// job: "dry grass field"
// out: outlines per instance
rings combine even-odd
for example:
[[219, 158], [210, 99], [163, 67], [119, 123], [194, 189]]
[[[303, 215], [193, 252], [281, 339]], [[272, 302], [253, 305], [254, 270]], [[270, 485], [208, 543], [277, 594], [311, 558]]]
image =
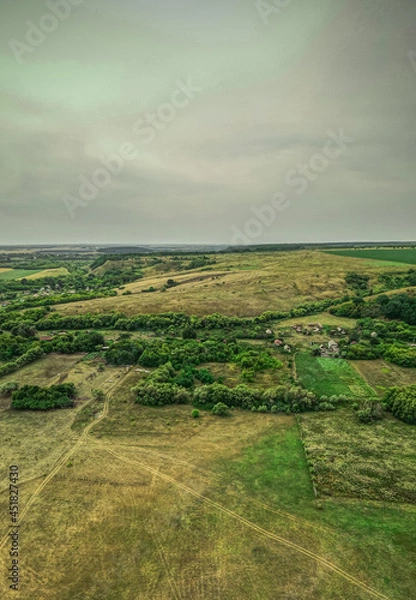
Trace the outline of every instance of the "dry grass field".
[[[78, 410], [55, 411], [48, 414], [55, 424], [48, 428], [27, 418], [30, 413], [20, 413], [14, 418], [20, 421], [14, 432], [26, 446], [27, 457], [21, 461], [21, 592], [9, 593], [3, 579], [0, 584], [0, 597], [36, 600], [195, 600], [288, 599], [295, 600], [368, 600], [372, 599], [409, 600], [413, 594], [416, 514], [414, 507], [337, 499], [316, 501], [298, 428], [294, 417], [233, 411], [228, 419], [202, 413], [200, 419], [192, 419], [189, 406], [150, 408], [135, 404], [131, 388], [142, 374], [121, 370], [111, 373], [112, 384], [105, 407], [80, 429], [70, 427]], [[56, 448], [47, 465], [36, 471], [31, 443], [38, 438]], [[0, 513], [7, 516], [7, 497], [3, 483], [0, 498]], [[2, 571], [9, 566], [3, 543], [0, 562]], [[7, 529], [2, 518], [0, 532], [3, 537]], [[46, 442], [55, 430], [57, 441]]]
[[386, 389], [393, 386], [404, 386], [416, 383], [416, 369], [401, 367], [392, 363], [388, 363], [383, 360], [374, 360], [370, 361], [350, 361], [350, 363], [381, 397]]
[[[145, 277], [136, 282], [126, 285], [122, 292], [130, 291], [132, 295], [121, 295], [114, 297], [65, 304], [57, 307], [62, 314], [78, 314], [88, 312], [98, 312], [121, 311], [130, 316], [139, 313], [157, 313], [171, 311], [199, 315], [218, 313], [231, 316], [255, 316], [267, 310], [287, 310], [305, 301], [339, 297], [346, 291], [344, 277], [349, 270], [370, 275], [372, 283], [376, 283], [378, 274], [387, 271], [402, 271], [404, 266], [369, 265], [368, 261], [336, 256], [316, 251], [293, 252], [216, 255], [216, 265], [194, 271], [175, 271], [175, 263], [171, 261], [145, 269]], [[180, 284], [163, 292], [159, 291], [169, 278]], [[142, 293], [151, 287], [156, 288], [156, 292]]]
[[46, 269], [33, 274], [26, 277], [26, 279], [30, 280], [34, 280], [47, 277], [54, 277], [65, 276], [69, 274], [68, 270], [63, 267], [58, 268]]
[[4, 489], [7, 481], [6, 466], [17, 462], [24, 473], [25, 482], [48, 473], [63, 451], [74, 443], [74, 436], [70, 430], [76, 412], [92, 398], [91, 392], [93, 388], [105, 387], [107, 379], [116, 377], [118, 373], [116, 369], [108, 367], [102, 372], [97, 372], [97, 365], [90, 361], [82, 361], [83, 355], [65, 355], [51, 354], [23, 368], [17, 373], [13, 373], [1, 379], [2, 384], [16, 380], [22, 385], [27, 384], [45, 386], [61, 383], [74, 383], [79, 393], [76, 409], [59, 410], [43, 412], [10, 410], [10, 399], [0, 398], [0, 431], [2, 467], [0, 481], [0, 489]]
[[[0, 399], [0, 571], [6, 575], [10, 564], [8, 465], [19, 464], [20, 592], [11, 592], [6, 577], [0, 577], [0, 600], [412, 600], [416, 581], [416, 458], [413, 428], [390, 417], [373, 426], [359, 424], [350, 408], [295, 416], [234, 410], [225, 418], [201, 410], [199, 418], [193, 418], [191, 405], [148, 407], [137, 404], [132, 389], [144, 375], [141, 370], [104, 366], [102, 359], [76, 355], [51, 354], [1, 379], [1, 384], [12, 381], [43, 386], [73, 382], [79, 392], [75, 408], [43, 412], [10, 410], [10, 399]], [[217, 255], [216, 264], [193, 271], [178, 270], [178, 260], [164, 256], [158, 264], [150, 257], [142, 260], [145, 277], [120, 289], [119, 296], [61, 305], [57, 309], [64, 314], [122, 311], [128, 314], [180, 311], [200, 315], [217, 312], [227, 315], [254, 316], [266, 310], [286, 310], [304, 301], [338, 297], [346, 291], [344, 277], [349, 270], [369, 274], [373, 285], [379, 273], [404, 268], [313, 251]], [[346, 385], [354, 396], [359, 386], [363, 396], [384, 386], [416, 382], [415, 370], [402, 369], [381, 361], [327, 361], [323, 372], [317, 359], [305, 372], [314, 386]], [[249, 386], [266, 387], [289, 383], [295, 372], [294, 354], [327, 335], [303, 336], [290, 329], [292, 324], [313, 322], [350, 328], [356, 321], [323, 314], [283, 321], [275, 325], [273, 334], [288, 338], [293, 350], [292, 356], [276, 353], [284, 368], [257, 373]], [[230, 387], [241, 383], [242, 370], [235, 363], [203, 365]], [[92, 398], [96, 387], [105, 391], [105, 401]], [[179, 285], [161, 292], [169, 277]], [[119, 332], [107, 331], [104, 339], [116, 339]], [[271, 341], [259, 340], [251, 342], [271, 348]], [[158, 291], [142, 293], [152, 285]], [[98, 270], [112, 269], [107, 263]]]

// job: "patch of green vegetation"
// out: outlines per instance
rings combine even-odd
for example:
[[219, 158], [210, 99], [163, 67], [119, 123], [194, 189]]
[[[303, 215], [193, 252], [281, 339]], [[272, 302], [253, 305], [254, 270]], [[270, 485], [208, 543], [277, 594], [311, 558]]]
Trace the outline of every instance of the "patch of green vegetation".
[[236, 461], [230, 461], [224, 464], [221, 469], [224, 482], [237, 481], [239, 486], [243, 486], [245, 493], [253, 497], [266, 499], [270, 501], [278, 500], [279, 506], [292, 509], [294, 505], [298, 506], [313, 500], [314, 496], [308, 471], [306, 460], [297, 426], [293, 423], [270, 434], [246, 448], [240, 458]]
[[28, 277], [28, 276], [35, 275], [41, 272], [41, 270], [30, 270], [12, 269], [4, 272], [0, 272], [0, 280], [5, 281], [10, 281]]
[[86, 403], [77, 414], [75, 419], [71, 426], [71, 429], [78, 432], [82, 431], [87, 425], [96, 419], [98, 415], [102, 412], [104, 404], [104, 398], [95, 396], [92, 400]]
[[325, 496], [346, 496], [367, 499], [411, 503], [416, 504], [416, 453], [413, 428], [389, 416], [371, 425], [360, 423], [350, 409], [342, 409], [332, 413], [300, 415], [299, 419], [309, 460], [313, 469], [315, 484], [319, 492]]
[[371, 397], [376, 395], [375, 391], [367, 384], [348, 362], [343, 359], [338, 359], [315, 357], [307, 353], [297, 353], [296, 360], [297, 374], [303, 385], [309, 390], [320, 396], [344, 395], [353, 398]]
[[326, 251], [326, 253], [332, 254], [343, 257], [350, 257], [364, 259], [372, 259], [380, 261], [387, 261], [394, 263], [416, 264], [416, 248], [410, 249], [369, 249], [355, 250], [351, 249], [345, 250], [338, 250]]

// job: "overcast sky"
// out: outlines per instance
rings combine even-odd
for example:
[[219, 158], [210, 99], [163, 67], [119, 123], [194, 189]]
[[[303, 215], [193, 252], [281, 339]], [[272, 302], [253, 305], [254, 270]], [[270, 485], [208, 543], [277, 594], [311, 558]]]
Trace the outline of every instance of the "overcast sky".
[[416, 4], [415, 0], [134, 0], [0, 0], [0, 61], [1, 83], [0, 116], [0, 244], [76, 242], [103, 243], [263, 243], [308, 241], [415, 240], [416, 202], [415, 135], [416, 116]]

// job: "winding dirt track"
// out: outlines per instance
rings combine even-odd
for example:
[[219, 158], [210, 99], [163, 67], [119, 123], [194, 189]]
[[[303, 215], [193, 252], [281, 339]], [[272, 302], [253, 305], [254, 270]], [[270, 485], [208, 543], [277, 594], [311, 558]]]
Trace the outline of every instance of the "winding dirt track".
[[[28, 512], [35, 501], [42, 491], [75, 452], [86, 440], [90, 431], [93, 427], [107, 416], [109, 407], [109, 398], [107, 397], [104, 404], [103, 411], [99, 418], [88, 425], [84, 430], [80, 438], [70, 450], [63, 456], [52, 470], [35, 491], [20, 514], [18, 524], [19, 525], [23, 522]], [[0, 541], [0, 549], [4, 546], [9, 536], [8, 532]], [[107, 391], [112, 392], [117, 385], [124, 379], [122, 378]]]
[[276, 541], [283, 545], [292, 549], [314, 560], [324, 567], [338, 574], [346, 580], [379, 600], [390, 600], [388, 597], [355, 578], [324, 558], [282, 537], [259, 526], [198, 492], [176, 480], [168, 475], [164, 474], [140, 461], [127, 458], [115, 452], [101, 443], [96, 442], [102, 449], [124, 462], [138, 465], [142, 469], [167, 482], [187, 493], [201, 500], [225, 514], [237, 520], [251, 529], [268, 538]]
[[[121, 377], [107, 392], [102, 413], [99, 418], [89, 424], [71, 450], [62, 457], [54, 468], [38, 487], [19, 516], [19, 525], [23, 522], [31, 507], [42, 491], [79, 447], [87, 440], [99, 447], [119, 460], [126, 463], [135, 464], [143, 470], [183, 491], [203, 501], [210, 506], [232, 518], [261, 535], [295, 551], [313, 560], [327, 569], [337, 574], [345, 580], [367, 593], [378, 600], [389, 600], [391, 599], [354, 577], [326, 559], [303, 547], [270, 531], [265, 529], [180, 482], [139, 460], [128, 458], [118, 453], [103, 443], [89, 436], [92, 429], [108, 415], [110, 397], [116, 387], [120, 384], [125, 377]], [[0, 542], [0, 548], [4, 546], [9, 536], [7, 533]], [[178, 590], [174, 590], [176, 599]], [[297, 518], [292, 515], [292, 520]]]

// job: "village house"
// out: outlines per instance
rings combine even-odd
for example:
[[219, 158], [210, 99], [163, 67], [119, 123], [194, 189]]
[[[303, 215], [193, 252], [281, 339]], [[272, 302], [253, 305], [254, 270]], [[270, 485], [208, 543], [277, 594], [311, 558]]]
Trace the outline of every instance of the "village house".
[[330, 353], [338, 353], [339, 351], [339, 344], [333, 340], [330, 340], [328, 343], [328, 349]]

